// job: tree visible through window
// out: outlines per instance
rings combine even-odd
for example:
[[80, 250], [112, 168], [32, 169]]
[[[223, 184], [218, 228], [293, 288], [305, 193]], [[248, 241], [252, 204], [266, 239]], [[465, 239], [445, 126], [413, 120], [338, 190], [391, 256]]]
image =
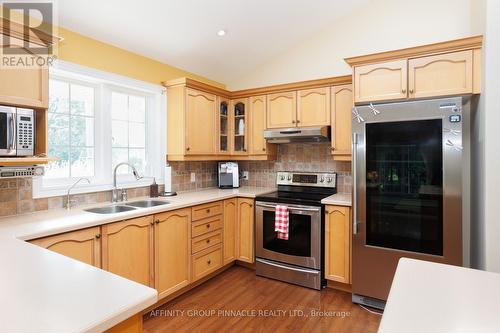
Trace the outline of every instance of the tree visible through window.
[[49, 99], [48, 124], [49, 156], [58, 158], [46, 167], [46, 178], [93, 177], [95, 172], [94, 157], [94, 123], [95, 87], [55, 79], [51, 79], [49, 88], [50, 94]]

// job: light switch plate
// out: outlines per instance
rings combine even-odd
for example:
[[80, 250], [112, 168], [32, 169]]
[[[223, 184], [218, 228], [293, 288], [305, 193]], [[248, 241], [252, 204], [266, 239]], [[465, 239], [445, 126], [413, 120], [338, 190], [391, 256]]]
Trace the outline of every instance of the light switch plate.
[[196, 180], [196, 176], [195, 172], [191, 172], [190, 176], [190, 180], [191, 182], [195, 182]]

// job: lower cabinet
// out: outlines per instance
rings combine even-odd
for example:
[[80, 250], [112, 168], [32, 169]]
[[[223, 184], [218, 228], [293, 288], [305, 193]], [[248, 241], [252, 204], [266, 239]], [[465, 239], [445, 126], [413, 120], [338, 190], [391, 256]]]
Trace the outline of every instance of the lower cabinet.
[[190, 283], [191, 225], [191, 208], [178, 210], [155, 215], [155, 225], [154, 229], [155, 247], [155, 287], [159, 294], [160, 299], [186, 286]]
[[224, 216], [223, 239], [223, 263], [226, 264], [230, 262], [235, 260], [235, 249], [236, 241], [235, 237], [237, 217], [237, 199], [229, 199], [224, 201]]
[[90, 228], [74, 231], [48, 237], [32, 240], [31, 243], [58, 253], [74, 259], [97, 267], [101, 267], [101, 240], [100, 227], [93, 227]]
[[198, 280], [222, 267], [222, 246], [223, 245], [219, 244], [212, 247], [210, 247], [197, 253], [192, 256], [192, 263], [193, 281]]
[[237, 201], [237, 213], [236, 236], [236, 259], [242, 261], [250, 263], [254, 262], [254, 199], [238, 198]]
[[350, 274], [351, 266], [351, 224], [350, 207], [340, 206], [326, 206], [325, 215], [325, 278], [330, 280], [348, 284], [351, 282]]
[[102, 226], [102, 268], [118, 275], [148, 286], [154, 287], [153, 232], [153, 216], [146, 216], [110, 224]]

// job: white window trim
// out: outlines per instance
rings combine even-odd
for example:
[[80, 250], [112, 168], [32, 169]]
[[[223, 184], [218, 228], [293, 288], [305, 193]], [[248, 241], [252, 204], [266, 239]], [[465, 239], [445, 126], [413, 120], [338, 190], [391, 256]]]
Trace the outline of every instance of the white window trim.
[[[73, 189], [71, 193], [78, 194], [112, 190], [112, 172], [107, 170], [107, 166], [111, 166], [111, 137], [109, 132], [111, 117], [104, 117], [102, 110], [110, 110], [110, 102], [108, 98], [100, 98], [101, 91], [114, 88], [141, 92], [147, 96], [147, 102], [152, 106], [149, 110], [147, 117], [146, 154], [148, 161], [149, 169], [143, 179], [136, 181], [132, 175], [118, 175], [117, 180], [118, 188], [133, 188], [151, 185], [153, 176], [158, 184], [163, 184], [166, 149], [166, 134], [164, 124], [166, 124], [166, 98], [165, 89], [161, 86], [115, 74], [63, 61], [59, 59], [50, 70], [50, 75], [76, 81], [90, 82], [104, 88], [96, 90], [95, 100], [100, 102], [95, 103], [95, 129], [94, 136], [103, 138], [105, 142], [94, 141], [95, 165], [95, 176], [91, 180], [91, 185], [81, 183]], [[69, 178], [64, 181], [51, 182], [40, 177], [33, 177], [33, 198], [43, 198], [62, 195], [66, 194], [69, 187], [78, 178]]]

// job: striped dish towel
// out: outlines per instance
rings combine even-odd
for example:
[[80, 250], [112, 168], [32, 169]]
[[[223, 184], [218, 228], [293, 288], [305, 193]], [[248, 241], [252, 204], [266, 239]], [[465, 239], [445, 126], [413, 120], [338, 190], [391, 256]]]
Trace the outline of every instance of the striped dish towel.
[[287, 206], [277, 205], [275, 211], [275, 230], [277, 233], [277, 238], [279, 239], [288, 240], [289, 236], [289, 213], [288, 208]]

